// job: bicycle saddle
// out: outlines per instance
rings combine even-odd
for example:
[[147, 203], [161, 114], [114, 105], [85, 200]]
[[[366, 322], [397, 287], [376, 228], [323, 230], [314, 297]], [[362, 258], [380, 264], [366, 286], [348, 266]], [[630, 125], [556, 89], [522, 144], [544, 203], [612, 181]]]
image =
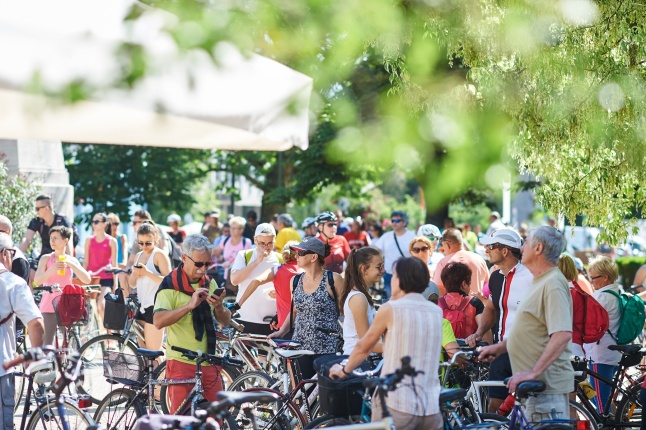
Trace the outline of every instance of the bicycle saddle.
[[460, 399], [465, 399], [467, 391], [463, 389], [458, 388], [454, 389], [450, 389], [442, 388], [440, 393], [439, 402], [442, 403], [449, 402]]
[[619, 351], [623, 354], [627, 355], [631, 355], [639, 352], [642, 346], [638, 345], [610, 345], [609, 344], [608, 349], [614, 351]]
[[154, 350], [150, 350], [142, 348], [137, 348], [137, 353], [141, 356], [145, 358], [151, 359], [155, 359], [156, 358], [164, 355], [164, 351]]
[[538, 393], [543, 391], [547, 388], [545, 382], [541, 381], [525, 381], [527, 382], [522, 382], [517, 386], [516, 393], [517, 398], [522, 399], [528, 398], [530, 395]]
[[307, 355], [312, 355], [316, 354], [312, 351], [308, 350], [288, 350], [279, 348], [275, 348], [274, 352], [281, 357], [286, 358], [296, 358]]
[[221, 401], [226, 402], [232, 405], [238, 405], [249, 402], [261, 402], [265, 403], [270, 402], [274, 402], [280, 399], [279, 395], [274, 393], [265, 391], [255, 392], [246, 392], [224, 391], [217, 392], [217, 398]]

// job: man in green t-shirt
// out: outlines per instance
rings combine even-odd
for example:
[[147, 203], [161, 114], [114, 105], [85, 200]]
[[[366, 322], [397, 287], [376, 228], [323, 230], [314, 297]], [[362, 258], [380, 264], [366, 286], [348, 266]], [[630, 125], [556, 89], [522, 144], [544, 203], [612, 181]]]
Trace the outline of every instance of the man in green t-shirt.
[[[167, 358], [166, 377], [170, 379], [181, 379], [195, 377], [195, 362], [182, 357], [181, 353], [173, 350], [172, 346], [213, 354], [215, 350], [215, 321], [225, 326], [231, 321], [231, 313], [222, 303], [226, 292], [222, 291], [220, 295], [215, 294], [217, 284], [206, 275], [210, 260], [212, 247], [207, 237], [199, 234], [194, 234], [186, 237], [182, 245], [182, 263], [163, 280], [156, 295], [153, 320], [157, 329], [167, 328]], [[211, 366], [205, 363], [202, 368], [203, 373], [202, 378], [205, 399], [215, 401], [217, 392], [222, 390], [222, 386], [219, 366]], [[169, 385], [170, 411], [174, 414], [192, 389], [192, 385]]]
[[526, 403], [526, 416], [533, 422], [551, 418], [553, 411], [560, 418], [569, 418], [568, 393], [572, 391], [574, 386], [574, 371], [569, 359], [572, 349], [572, 322], [573, 318], [572, 301], [567, 280], [557, 267], [558, 259], [565, 246], [565, 239], [559, 231], [548, 225], [530, 229], [526, 242], [522, 246], [522, 264], [535, 276], [528, 295], [523, 298], [518, 307], [514, 323], [507, 338], [500, 343], [483, 348], [480, 353], [480, 359], [490, 361], [504, 352], [508, 352], [513, 374], [508, 383], [508, 390], [513, 393], [521, 382], [531, 380], [545, 381], [546, 389], [538, 395], [530, 397]]

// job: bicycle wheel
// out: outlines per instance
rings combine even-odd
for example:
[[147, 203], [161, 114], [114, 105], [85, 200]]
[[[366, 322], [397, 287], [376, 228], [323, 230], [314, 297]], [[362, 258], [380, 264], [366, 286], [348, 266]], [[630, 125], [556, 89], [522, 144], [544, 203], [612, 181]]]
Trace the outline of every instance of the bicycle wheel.
[[[639, 429], [642, 421], [642, 412], [643, 406], [639, 400], [639, 396], [641, 387], [638, 385], [633, 385], [628, 391], [628, 395], [623, 396], [617, 407], [617, 413], [615, 417], [615, 422], [622, 427], [634, 428]], [[626, 424], [631, 424], [630, 427]]]
[[227, 387], [231, 385], [231, 383], [241, 375], [241, 371], [239, 367], [230, 364], [226, 364], [222, 366], [221, 374], [223, 387], [224, 390], [227, 390]]
[[[283, 398], [281, 403], [281, 407], [277, 408], [276, 402], [267, 403], [257, 402], [253, 402], [251, 407], [256, 423], [258, 429], [269, 430], [301, 430], [305, 428], [306, 423], [298, 408], [294, 403]], [[248, 429], [254, 429], [253, 423], [243, 414], [245, 413], [237, 406], [229, 410], [239, 430]], [[244, 390], [250, 392], [269, 392], [280, 395], [280, 393], [274, 390], [259, 388], [254, 389]], [[234, 429], [226, 424], [223, 429]]]
[[[57, 407], [56, 401], [53, 400], [48, 403], [41, 406], [32, 413], [27, 424], [27, 430], [59, 430], [63, 429], [63, 423]], [[90, 416], [73, 403], [65, 399], [63, 404], [64, 408], [65, 416], [69, 425], [69, 430], [86, 430], [88, 426], [94, 423]]]
[[315, 429], [333, 427], [343, 425], [349, 425], [353, 423], [346, 418], [331, 417], [326, 415], [313, 420], [306, 425], [305, 429]]
[[273, 386], [277, 382], [267, 373], [259, 371], [250, 371], [240, 375], [231, 383], [227, 389], [227, 391], [241, 391], [253, 388], [268, 388]]
[[100, 335], [100, 329], [95, 309], [93, 303], [91, 302], [90, 307], [89, 319], [87, 324], [80, 327], [79, 334], [81, 345]]
[[123, 430], [128, 430], [134, 428], [137, 419], [146, 414], [145, 406], [141, 400], [137, 397], [137, 393], [129, 389], [122, 388], [113, 391], [106, 396], [98, 405], [94, 417], [94, 421], [98, 424], [103, 425], [108, 430], [116, 429]]
[[[592, 414], [586, 409], [584, 405], [571, 399], [570, 398], [569, 403], [571, 413], [571, 417], [572, 417], [578, 421], [585, 421], [589, 422], [589, 430], [598, 430], [598, 424]], [[576, 415], [572, 416], [572, 414], [573, 413]]]
[[78, 384], [77, 388], [80, 393], [90, 395], [93, 403], [97, 404], [113, 390], [123, 386], [119, 384], [110, 384], [104, 376], [103, 357], [103, 352], [108, 350], [121, 352], [138, 357], [138, 361], [140, 369], [144, 369], [144, 363], [142, 358], [137, 355], [136, 350], [137, 347], [131, 342], [125, 342], [121, 336], [117, 335], [103, 335], [95, 338], [85, 344], [81, 347], [80, 353], [83, 364], [82, 368], [84, 375], [82, 383]]

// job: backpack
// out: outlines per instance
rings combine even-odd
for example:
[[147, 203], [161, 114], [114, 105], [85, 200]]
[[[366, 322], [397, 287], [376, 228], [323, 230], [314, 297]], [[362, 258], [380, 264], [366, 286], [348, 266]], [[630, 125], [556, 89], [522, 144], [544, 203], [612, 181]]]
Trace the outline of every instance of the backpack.
[[459, 293], [448, 293], [439, 298], [438, 304], [443, 311], [443, 317], [450, 322], [456, 338], [464, 339], [474, 333], [478, 327], [475, 319], [476, 313], [475, 307], [470, 304], [472, 296], [464, 296]]
[[574, 312], [573, 317], [573, 330], [580, 334], [584, 343], [594, 343], [599, 341], [609, 328], [609, 317], [607, 312], [595, 298], [583, 291], [577, 283], [573, 282], [574, 288], [570, 289], [573, 302], [573, 309], [582, 309], [581, 312]]
[[606, 290], [602, 292], [613, 294], [619, 300], [620, 315], [619, 328], [614, 335], [609, 329], [608, 332], [618, 345], [625, 345], [633, 342], [638, 335], [642, 332], [646, 318], [645, 311], [645, 306], [643, 300], [638, 296], [624, 293], [619, 294], [611, 290]]
[[69, 326], [83, 321], [87, 321], [89, 315], [86, 306], [85, 290], [81, 287], [75, 284], [69, 284], [63, 288], [61, 295], [53, 299], [53, 304], [55, 308], [58, 324], [62, 326]]

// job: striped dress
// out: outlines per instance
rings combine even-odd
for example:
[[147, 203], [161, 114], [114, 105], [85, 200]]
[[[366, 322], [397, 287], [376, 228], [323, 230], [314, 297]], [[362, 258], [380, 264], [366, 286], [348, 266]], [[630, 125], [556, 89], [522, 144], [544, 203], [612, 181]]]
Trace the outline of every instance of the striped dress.
[[414, 386], [410, 377], [406, 376], [397, 390], [388, 394], [386, 406], [397, 411], [417, 416], [426, 416], [439, 413], [439, 403], [440, 385], [438, 373], [439, 361], [442, 339], [442, 311], [437, 305], [424, 299], [421, 294], [410, 293], [397, 300], [392, 300], [387, 303], [393, 309], [393, 318], [392, 325], [385, 336], [384, 347], [384, 364], [381, 375], [389, 374], [401, 367], [401, 357], [411, 356], [411, 366], [424, 373], [414, 377]]

